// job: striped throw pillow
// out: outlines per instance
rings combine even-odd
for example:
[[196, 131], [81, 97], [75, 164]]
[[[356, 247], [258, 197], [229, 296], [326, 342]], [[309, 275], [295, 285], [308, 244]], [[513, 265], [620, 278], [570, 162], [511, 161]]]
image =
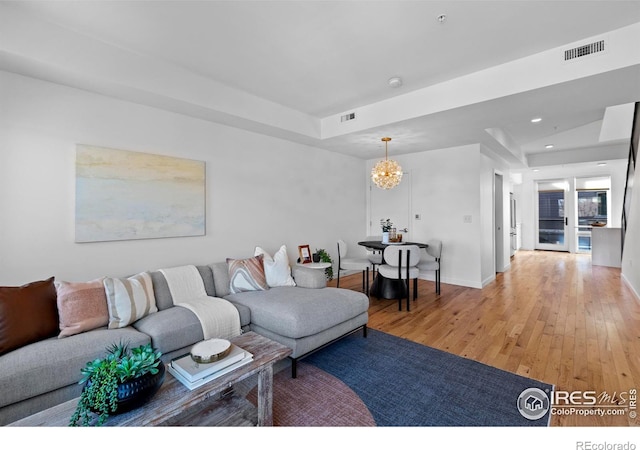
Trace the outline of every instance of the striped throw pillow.
[[144, 272], [128, 278], [104, 278], [104, 286], [107, 298], [107, 303], [109, 314], [109, 319], [108, 328], [112, 329], [125, 327], [149, 314], [154, 313], [158, 311], [156, 304], [151, 277], [149, 273]]
[[227, 258], [230, 282], [230, 289], [231, 293], [237, 293], [249, 291], [260, 291], [269, 289], [266, 279], [263, 261], [263, 254], [247, 259], [235, 259]]

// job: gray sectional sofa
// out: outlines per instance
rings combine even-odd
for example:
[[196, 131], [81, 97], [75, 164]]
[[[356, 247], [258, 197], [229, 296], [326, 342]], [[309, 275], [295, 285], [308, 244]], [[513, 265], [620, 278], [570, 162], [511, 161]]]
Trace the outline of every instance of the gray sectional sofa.
[[[21, 418], [78, 396], [82, 388], [78, 383], [81, 377], [80, 369], [89, 361], [104, 355], [106, 347], [121, 341], [128, 342], [133, 347], [149, 343], [161, 351], [165, 362], [189, 351], [192, 345], [204, 339], [202, 327], [196, 315], [188, 309], [174, 305], [167, 282], [160, 271], [150, 272], [158, 312], [152, 313], [124, 328], [114, 329], [101, 328], [62, 338], [53, 337], [29, 344], [4, 354], [0, 355], [0, 425], [5, 425]], [[204, 282], [207, 295], [224, 298], [232, 303], [239, 312], [241, 328], [245, 331], [251, 330], [292, 348], [292, 377], [296, 375], [297, 360], [345, 335], [361, 329], [366, 337], [369, 300], [364, 294], [348, 290], [326, 287], [324, 271], [295, 266], [291, 270], [297, 286], [276, 287], [263, 291], [230, 293], [227, 262], [196, 267]]]

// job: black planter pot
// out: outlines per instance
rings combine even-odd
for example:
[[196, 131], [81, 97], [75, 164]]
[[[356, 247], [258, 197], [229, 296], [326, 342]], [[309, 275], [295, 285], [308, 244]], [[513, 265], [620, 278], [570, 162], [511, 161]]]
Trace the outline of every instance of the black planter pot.
[[161, 363], [158, 367], [159, 370], [157, 374], [148, 373], [142, 376], [118, 385], [118, 393], [117, 408], [115, 412], [110, 412], [110, 416], [126, 412], [143, 405], [160, 389], [165, 377], [165, 365]]
[[156, 374], [146, 374], [140, 377], [118, 385], [118, 406], [115, 414], [126, 412], [138, 407], [147, 402], [160, 389], [165, 377], [165, 368], [163, 363], [158, 366], [159, 372]]

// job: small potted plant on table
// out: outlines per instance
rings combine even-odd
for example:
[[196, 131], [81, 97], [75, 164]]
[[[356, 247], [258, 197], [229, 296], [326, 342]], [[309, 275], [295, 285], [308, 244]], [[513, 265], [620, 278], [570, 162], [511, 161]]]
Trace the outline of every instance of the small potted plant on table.
[[382, 230], [382, 243], [387, 244], [389, 243], [389, 233], [393, 227], [393, 224], [389, 218], [385, 219], [380, 219], [380, 223]]
[[[164, 365], [161, 360], [162, 353], [154, 348], [149, 344], [130, 349], [128, 344], [118, 343], [108, 348], [106, 356], [87, 363], [81, 371], [83, 377], [79, 384], [85, 384], [76, 409], [70, 420], [70, 426], [102, 425], [111, 414], [124, 412], [141, 405], [152, 397], [160, 387], [164, 380], [165, 370]], [[98, 415], [96, 421], [94, 413]]]
[[325, 273], [327, 280], [331, 281], [333, 278], [333, 270], [332, 266], [333, 262], [330, 256], [326, 250], [324, 249], [316, 249], [316, 253], [314, 254], [318, 256], [318, 262], [321, 262], [330, 263], [331, 265], [325, 269]]

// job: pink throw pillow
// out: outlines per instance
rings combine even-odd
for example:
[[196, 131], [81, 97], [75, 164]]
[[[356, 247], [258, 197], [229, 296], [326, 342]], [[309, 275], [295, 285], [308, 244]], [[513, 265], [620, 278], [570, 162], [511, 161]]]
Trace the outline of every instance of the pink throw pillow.
[[102, 327], [107, 325], [109, 321], [109, 316], [106, 295], [102, 278], [88, 282], [56, 282], [58, 312], [60, 332], [57, 337], [61, 338]]

